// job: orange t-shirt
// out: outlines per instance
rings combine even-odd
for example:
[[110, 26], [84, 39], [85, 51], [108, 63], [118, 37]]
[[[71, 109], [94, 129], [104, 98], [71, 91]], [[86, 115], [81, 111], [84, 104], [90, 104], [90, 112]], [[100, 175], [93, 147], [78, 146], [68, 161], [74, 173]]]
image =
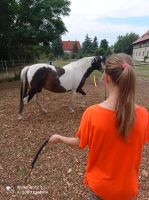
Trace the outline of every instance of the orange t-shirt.
[[89, 147], [88, 159], [85, 177], [85, 182], [88, 187], [100, 197], [105, 200], [130, 200], [138, 195], [138, 176], [141, 159], [142, 149], [143, 151], [143, 145], [149, 141], [149, 113], [144, 107], [138, 106], [136, 110], [136, 116], [137, 116], [135, 124], [131, 134], [127, 142], [119, 134], [118, 129], [116, 125], [116, 112], [102, 107], [99, 105], [95, 105], [90, 107], [84, 112], [79, 129], [77, 135], [80, 139], [80, 147], [82, 148]]

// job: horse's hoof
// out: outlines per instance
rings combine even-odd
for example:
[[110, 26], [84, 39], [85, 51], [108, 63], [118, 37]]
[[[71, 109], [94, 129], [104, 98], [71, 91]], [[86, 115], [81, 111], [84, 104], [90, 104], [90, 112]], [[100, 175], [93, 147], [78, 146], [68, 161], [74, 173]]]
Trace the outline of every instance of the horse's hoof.
[[21, 115], [19, 115], [18, 118], [18, 120], [21, 120], [19, 121], [23, 120], [23, 116]]
[[43, 109], [42, 108], [42, 112], [45, 114], [49, 113], [48, 112], [47, 110]]
[[87, 106], [83, 104], [82, 106], [81, 104], [81, 108], [85, 108]]
[[23, 100], [24, 104], [26, 105], [28, 102], [28, 97], [25, 97]]
[[73, 113], [76, 112], [72, 109], [70, 109], [70, 113]]

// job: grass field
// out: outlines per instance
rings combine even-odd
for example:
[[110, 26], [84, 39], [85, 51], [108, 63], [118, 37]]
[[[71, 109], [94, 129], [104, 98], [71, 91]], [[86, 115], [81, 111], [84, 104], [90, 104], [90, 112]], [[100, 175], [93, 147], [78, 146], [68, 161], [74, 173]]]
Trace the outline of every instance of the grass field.
[[137, 66], [135, 67], [136, 75], [142, 78], [149, 78], [149, 65], [147, 66]]

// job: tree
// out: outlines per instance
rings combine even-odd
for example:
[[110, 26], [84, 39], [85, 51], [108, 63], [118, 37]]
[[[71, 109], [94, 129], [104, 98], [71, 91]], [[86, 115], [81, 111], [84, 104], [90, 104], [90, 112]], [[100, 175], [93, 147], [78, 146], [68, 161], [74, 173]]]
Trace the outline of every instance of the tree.
[[111, 49], [108, 45], [108, 41], [105, 39], [103, 39], [102, 41], [101, 39], [100, 46], [98, 49], [97, 48], [95, 54], [98, 55], [107, 56], [111, 54], [112, 53]]
[[104, 40], [101, 40], [100, 44], [100, 48], [104, 48], [102, 49], [106, 50], [108, 49], [108, 41], [106, 39], [102, 39]]
[[1, 36], [3, 33], [7, 33], [8, 32], [11, 25], [13, 23], [14, 13], [11, 6], [10, 1], [11, 0], [1, 0], [0, 3], [1, 12], [0, 13], [0, 21], [1, 27], [0, 25], [0, 30]]
[[60, 55], [60, 57], [64, 55], [62, 54], [64, 54], [62, 41], [60, 37], [59, 37], [53, 41], [52, 46], [52, 51], [55, 57], [59, 57]]
[[97, 49], [96, 48], [95, 55], [98, 56], [98, 55], [102, 56], [106, 55], [106, 49], [105, 51], [102, 47]]
[[133, 49], [132, 43], [136, 40], [137, 40], [139, 36], [137, 34], [133, 33], [127, 33], [127, 34], [123, 36], [119, 35], [121, 36], [118, 36], [117, 41], [114, 45], [114, 52], [116, 53], [121, 52], [126, 53], [130, 55], [132, 55]]
[[73, 53], [77, 53], [79, 51], [77, 41], [74, 42], [73, 51], [72, 49]]
[[93, 46], [91, 38], [87, 35], [89, 34], [87, 34], [83, 43], [82, 44], [82, 52], [87, 55], [94, 53], [93, 52]]
[[[6, 57], [10, 57], [7, 55], [12, 55], [16, 57], [23, 58], [27, 58], [27, 56], [31, 56], [33, 52], [31, 46], [36, 46], [38, 47], [43, 46], [45, 47], [50, 45], [50, 42], [54, 40], [60, 36], [67, 31], [61, 17], [69, 15], [70, 10], [69, 5], [70, 7], [70, 0], [11, 0], [2, 0], [0, 3], [0, 7], [5, 10], [0, 14], [0, 20], [1, 24], [5, 24], [0, 28], [0, 38], [3, 42], [6, 49], [7, 53]], [[34, 56], [36, 53], [36, 48], [34, 48]], [[2, 52], [1, 47], [0, 45], [0, 52]], [[4, 19], [6, 23], [2, 23]], [[29, 53], [29, 48], [31, 50]], [[1, 53], [0, 56], [1, 58]]]
[[98, 47], [98, 41], [96, 35], [93, 40], [93, 48], [95, 51]]
[[[13, 23], [15, 16], [15, 12], [16, 10], [14, 6], [13, 8], [13, 1], [7, 0], [1, 0], [0, 3], [1, 12], [0, 13], [0, 25], [1, 23], [0, 28], [0, 58], [2, 58], [6, 59], [8, 56], [8, 46], [10, 42], [9, 42], [11, 38], [11, 27], [14, 22]], [[11, 48], [10, 46], [9, 48]]]

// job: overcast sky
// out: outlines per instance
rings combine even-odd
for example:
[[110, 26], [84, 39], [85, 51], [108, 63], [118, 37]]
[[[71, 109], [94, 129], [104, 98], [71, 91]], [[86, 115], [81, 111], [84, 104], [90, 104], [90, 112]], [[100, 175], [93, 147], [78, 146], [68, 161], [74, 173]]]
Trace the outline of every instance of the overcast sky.
[[99, 43], [103, 39], [107, 39], [110, 45], [114, 44], [117, 40], [117, 36], [121, 35], [125, 35], [127, 33], [134, 32], [140, 35], [140, 36], [149, 30], [149, 0], [71, 0], [71, 4], [70, 8], [71, 8], [70, 16], [63, 18], [65, 24], [68, 31], [62, 38], [64, 40], [78, 40], [82, 43], [84, 40], [87, 33], [91, 39], [95, 38], [93, 36], [97, 36]]

